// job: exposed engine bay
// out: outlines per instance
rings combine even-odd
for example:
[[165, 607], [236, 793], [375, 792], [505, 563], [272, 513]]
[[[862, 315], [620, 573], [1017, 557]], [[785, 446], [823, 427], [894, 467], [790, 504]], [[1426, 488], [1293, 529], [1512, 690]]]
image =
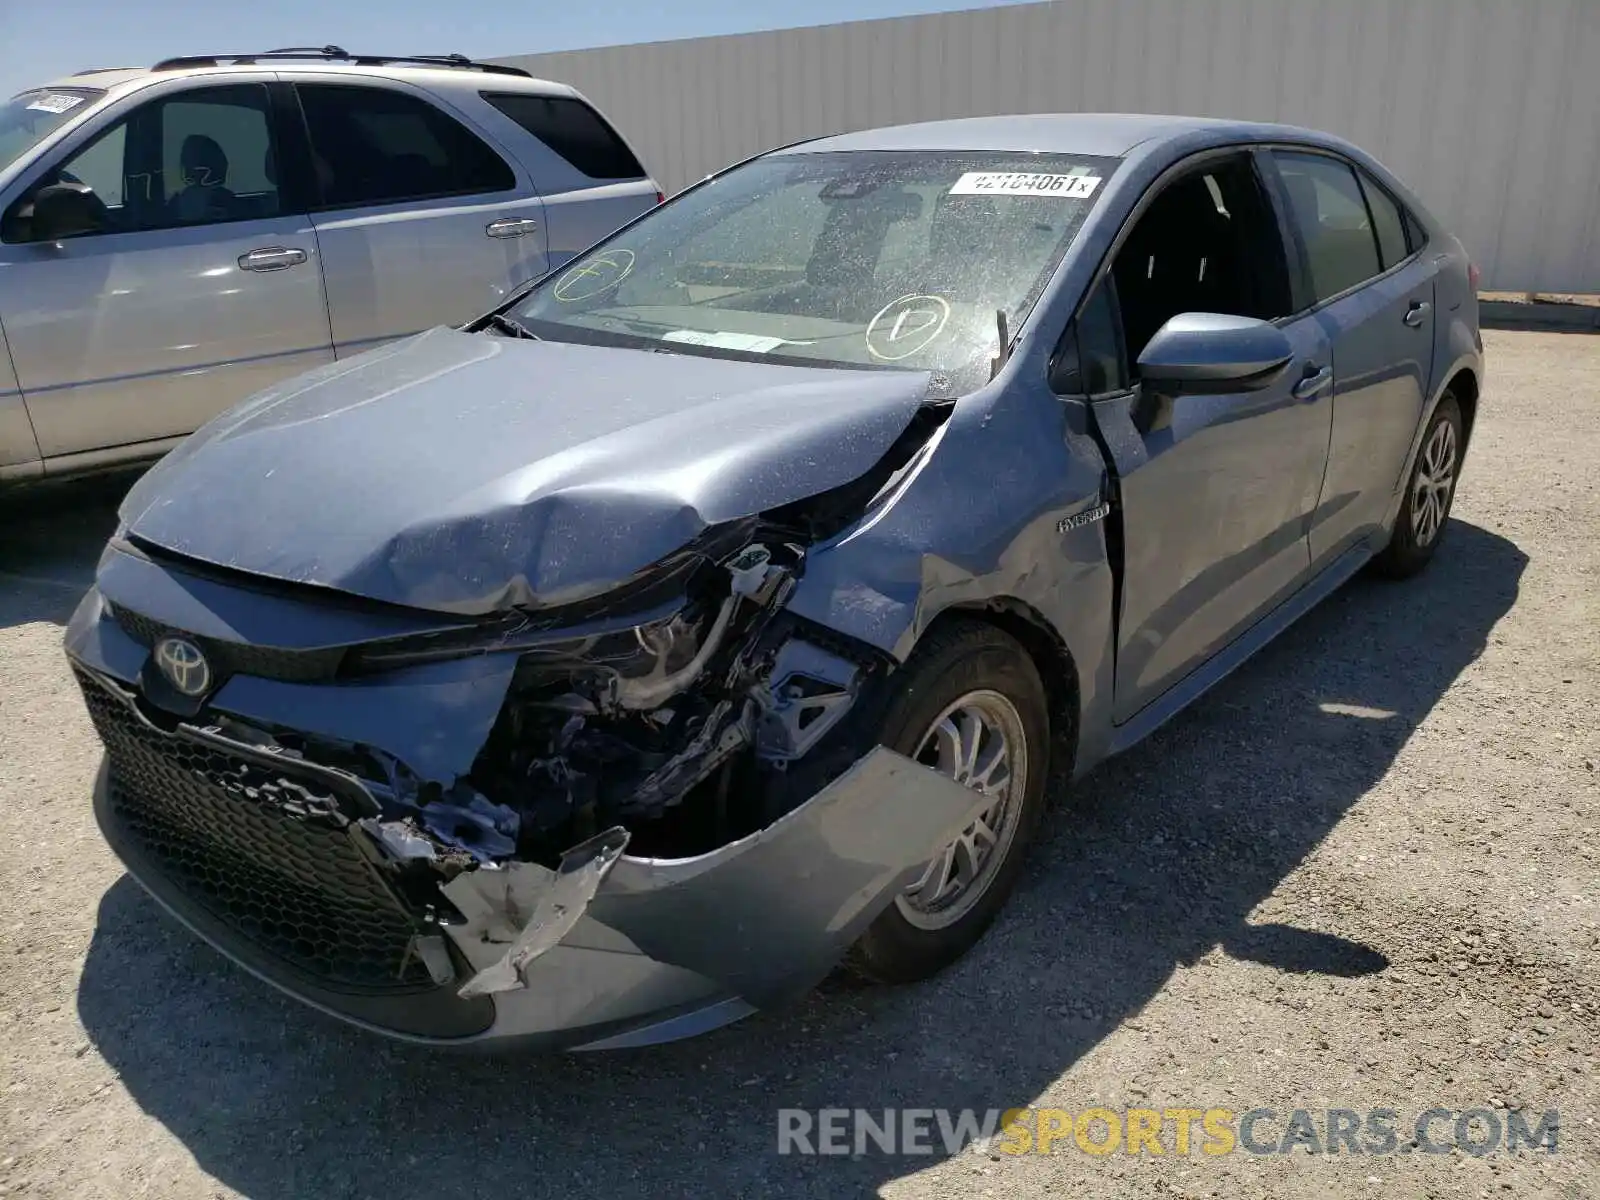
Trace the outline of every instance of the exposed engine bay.
[[[513, 860], [555, 867], [568, 849], [619, 825], [630, 833], [629, 853], [669, 859], [703, 853], [770, 824], [837, 776], [870, 747], [844, 738], [834, 750], [815, 753], [874, 679], [887, 675], [894, 661], [882, 652], [785, 612], [785, 602], [804, 568], [806, 547], [846, 526], [899, 486], [927, 455], [950, 405], [926, 404], [872, 471], [843, 487], [717, 531], [592, 609], [589, 620], [514, 618], [485, 649], [521, 653], [504, 705], [469, 774], [449, 784], [416, 778], [397, 758], [369, 755], [360, 775], [381, 778], [382, 816], [363, 823], [394, 861], [429, 864], [450, 876], [473, 865]], [[370, 670], [457, 652], [444, 645], [370, 650], [360, 662]]]
[[[793, 790], [784, 777], [790, 764], [808, 754], [847, 713], [868, 677], [888, 667], [880, 655], [861, 647], [850, 658], [827, 647], [841, 640], [782, 613], [782, 604], [804, 555], [797, 545], [751, 542], [720, 563], [701, 560], [680, 572], [685, 592], [670, 612], [636, 625], [537, 644], [523, 652], [504, 707], [470, 774], [449, 787], [415, 778], [400, 761], [385, 758], [384, 815], [366, 826], [394, 859], [428, 861], [446, 869], [510, 859], [556, 865], [565, 849], [618, 825], [631, 831], [633, 853], [676, 858], [714, 848], [782, 816]], [[813, 789], [828, 780], [807, 771], [806, 785]]]

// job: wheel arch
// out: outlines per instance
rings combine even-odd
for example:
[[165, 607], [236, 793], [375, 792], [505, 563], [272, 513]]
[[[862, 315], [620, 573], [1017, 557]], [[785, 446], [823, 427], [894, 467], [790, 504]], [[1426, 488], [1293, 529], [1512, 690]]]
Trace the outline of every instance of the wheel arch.
[[1009, 596], [997, 596], [978, 601], [960, 601], [942, 609], [923, 630], [918, 640], [951, 623], [961, 621], [986, 623], [1011, 637], [1023, 647], [1038, 672], [1048, 700], [1053, 762], [1052, 774], [1064, 767], [1069, 777], [1075, 768], [1081, 722], [1082, 701], [1077, 662], [1065, 641], [1044, 616], [1025, 601]]
[[1454, 373], [1441, 391], [1441, 396], [1447, 391], [1455, 396], [1462, 416], [1464, 446], [1470, 443], [1477, 413], [1480, 388], [1478, 376], [1472, 368], [1463, 366]]
[[1476, 418], [1481, 387], [1479, 378], [1480, 364], [1469, 359], [1461, 359], [1456, 362], [1446, 376], [1447, 381], [1439, 386], [1430, 399], [1415, 430], [1412, 446], [1404, 462], [1402, 472], [1396, 481], [1383, 527], [1385, 541], [1393, 529], [1404, 499], [1406, 483], [1410, 478], [1422, 448], [1423, 436], [1445, 394], [1454, 395], [1461, 412], [1463, 427], [1462, 458], [1470, 445], [1472, 429]]

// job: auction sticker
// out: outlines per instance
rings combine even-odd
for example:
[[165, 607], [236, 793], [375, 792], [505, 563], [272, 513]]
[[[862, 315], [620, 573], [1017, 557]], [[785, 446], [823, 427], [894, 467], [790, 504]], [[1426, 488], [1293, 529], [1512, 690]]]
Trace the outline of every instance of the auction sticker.
[[26, 110], [39, 111], [60, 115], [83, 103], [84, 97], [70, 94], [58, 94], [52, 93], [35, 98], [26, 105]]
[[666, 341], [757, 353], [767, 353], [786, 343], [785, 338], [722, 331], [677, 330], [662, 334], [662, 340]]
[[1016, 172], [969, 172], [962, 175], [949, 191], [949, 195], [1012, 195], [1045, 196], [1080, 199], [1091, 197], [1101, 181], [1101, 177], [1087, 174], [1070, 175]]

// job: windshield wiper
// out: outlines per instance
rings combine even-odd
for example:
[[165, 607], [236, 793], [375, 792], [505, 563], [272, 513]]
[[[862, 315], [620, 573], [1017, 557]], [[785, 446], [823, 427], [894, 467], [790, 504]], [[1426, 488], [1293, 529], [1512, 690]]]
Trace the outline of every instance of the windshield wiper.
[[510, 336], [532, 340], [542, 340], [529, 329], [509, 317], [497, 312], [489, 315], [486, 319], [486, 325]]
[[998, 346], [997, 353], [992, 361], [990, 378], [993, 379], [1005, 365], [1010, 355], [1010, 337], [1006, 311], [1002, 308], [995, 311]]

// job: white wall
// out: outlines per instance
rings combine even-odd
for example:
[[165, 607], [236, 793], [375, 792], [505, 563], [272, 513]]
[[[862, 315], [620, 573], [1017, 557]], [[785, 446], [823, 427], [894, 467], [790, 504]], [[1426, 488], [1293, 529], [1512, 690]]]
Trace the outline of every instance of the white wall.
[[1484, 272], [1486, 289], [1600, 292], [1600, 0], [1053, 0], [1010, 7], [502, 59], [583, 90], [615, 120], [669, 192], [733, 161], [774, 146], [835, 131], [963, 115], [1070, 110], [1171, 112], [1291, 122], [1321, 128], [1354, 140], [1392, 167], [1466, 243]]

